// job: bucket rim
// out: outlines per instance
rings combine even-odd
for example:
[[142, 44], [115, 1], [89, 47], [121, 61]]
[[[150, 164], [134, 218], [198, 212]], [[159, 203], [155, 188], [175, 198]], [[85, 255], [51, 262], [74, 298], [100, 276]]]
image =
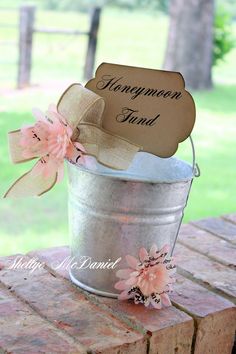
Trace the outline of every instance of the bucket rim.
[[192, 172], [192, 168], [191, 164], [181, 159], [172, 156], [169, 159], [181, 161], [187, 165], [191, 168], [191, 175], [188, 176], [190, 177], [185, 177], [178, 179], [173, 180], [155, 179], [154, 178], [150, 179], [144, 177], [136, 178], [132, 178], [132, 174], [131, 177], [126, 176], [122, 175], [121, 176], [117, 175], [115, 176], [105, 172], [95, 171], [97, 170], [92, 170], [81, 165], [78, 165], [71, 162], [67, 159], [66, 161], [68, 165], [69, 166], [80, 171], [90, 174], [108, 178], [109, 179], [117, 180], [127, 182], [135, 183], [140, 182], [138, 183], [161, 184], [174, 184], [186, 182], [189, 182], [193, 180], [195, 176], [193, 170]]

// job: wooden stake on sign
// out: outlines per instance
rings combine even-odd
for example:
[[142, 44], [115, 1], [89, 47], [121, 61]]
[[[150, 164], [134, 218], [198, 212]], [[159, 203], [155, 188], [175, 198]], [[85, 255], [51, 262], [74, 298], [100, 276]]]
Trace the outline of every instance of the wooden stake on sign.
[[25, 5], [20, 8], [19, 32], [19, 55], [18, 72], [17, 87], [22, 88], [30, 84], [30, 76], [32, 61], [32, 48], [33, 36], [34, 26], [35, 10], [35, 6], [25, 6]]
[[100, 18], [101, 8], [96, 7], [92, 10], [90, 27], [89, 36], [88, 46], [87, 51], [85, 64], [84, 73], [84, 79], [87, 80], [91, 79], [93, 77], [93, 73], [95, 61], [95, 57], [97, 42], [97, 37], [100, 20]]

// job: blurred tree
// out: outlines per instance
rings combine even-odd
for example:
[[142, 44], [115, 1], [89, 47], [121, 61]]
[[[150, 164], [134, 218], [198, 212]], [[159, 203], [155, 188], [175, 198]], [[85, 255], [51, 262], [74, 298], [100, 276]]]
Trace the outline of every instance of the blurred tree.
[[234, 0], [216, 0], [216, 2], [217, 8], [222, 9], [223, 9], [224, 12], [226, 12], [231, 15], [231, 18], [235, 20], [236, 18], [236, 1]]
[[217, 9], [214, 22], [214, 33], [213, 40], [214, 38], [213, 59], [213, 65], [217, 65], [220, 61], [224, 59], [225, 55], [233, 49], [235, 45], [235, 40], [232, 35], [231, 18], [230, 14], [221, 6]]
[[208, 89], [212, 87], [212, 77], [211, 73], [213, 54], [213, 34], [214, 12], [214, 0], [172, 0], [170, 3], [170, 24], [167, 48], [164, 63], [164, 68], [167, 70], [178, 71], [182, 73], [185, 79], [187, 87], [194, 89]]

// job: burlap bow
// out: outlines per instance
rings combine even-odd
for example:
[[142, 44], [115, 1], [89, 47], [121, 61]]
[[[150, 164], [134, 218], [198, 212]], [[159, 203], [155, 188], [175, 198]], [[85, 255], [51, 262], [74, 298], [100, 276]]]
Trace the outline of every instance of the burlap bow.
[[[62, 154], [62, 151], [57, 151], [58, 146], [50, 146], [51, 155], [47, 150], [43, 151], [42, 147], [39, 148], [41, 141], [31, 126], [26, 128], [26, 134], [23, 129], [9, 132], [9, 143], [10, 155], [13, 163], [20, 163], [34, 159], [39, 158], [36, 164], [32, 169], [15, 181], [6, 193], [4, 197], [20, 197], [41, 195], [51, 189], [59, 179], [59, 168], [56, 164], [60, 161], [60, 156], [64, 156], [73, 162], [83, 155], [92, 155], [102, 164], [110, 168], [123, 170], [127, 169], [134, 156], [137, 151], [142, 150], [140, 147], [122, 138], [102, 129], [102, 117], [105, 105], [104, 99], [91, 91], [78, 84], [73, 84], [64, 92], [59, 101], [57, 107], [57, 113], [53, 112], [47, 112], [46, 116], [47, 122], [40, 122], [39, 127], [46, 134], [48, 130], [43, 128], [45, 124], [55, 135], [54, 128], [59, 131], [63, 130], [66, 138], [68, 139], [67, 150], [69, 145], [69, 153]], [[24, 147], [24, 140], [28, 133], [31, 134], [30, 138], [34, 138], [34, 149], [33, 146], [27, 156]], [[60, 115], [59, 123], [54, 120], [56, 114]], [[62, 139], [59, 133], [57, 139]], [[57, 157], [56, 161], [53, 160], [53, 156]], [[50, 167], [50, 174], [46, 167]], [[64, 147], [63, 142], [60, 146]], [[61, 126], [57, 126], [60, 122]]]

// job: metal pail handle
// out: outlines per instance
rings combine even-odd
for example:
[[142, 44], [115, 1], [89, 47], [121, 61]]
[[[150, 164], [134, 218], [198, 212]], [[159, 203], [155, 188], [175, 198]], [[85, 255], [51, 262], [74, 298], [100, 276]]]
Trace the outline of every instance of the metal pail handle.
[[192, 151], [192, 157], [193, 155], [192, 162], [192, 169], [194, 177], [199, 177], [200, 175], [200, 169], [197, 163], [196, 162], [196, 157], [194, 143], [192, 138], [191, 135], [189, 137], [191, 145]]

